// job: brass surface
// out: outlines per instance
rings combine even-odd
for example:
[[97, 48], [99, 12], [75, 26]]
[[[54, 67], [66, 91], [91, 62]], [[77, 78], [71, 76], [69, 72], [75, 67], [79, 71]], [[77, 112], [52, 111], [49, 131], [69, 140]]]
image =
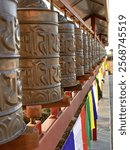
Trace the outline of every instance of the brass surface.
[[25, 124], [23, 121], [22, 107], [21, 98], [21, 84], [19, 66], [19, 28], [16, 11], [17, 1], [13, 0], [0, 0], [0, 144], [3, 144], [8, 142], [14, 139], [20, 135], [22, 134], [25, 129]]
[[76, 71], [75, 50], [76, 50], [75, 47], [75, 41], [74, 28], [74, 24], [72, 22], [66, 21], [65, 22], [65, 18], [63, 22], [62, 21], [61, 23], [59, 19], [59, 26], [60, 42], [60, 57], [61, 73], [61, 83], [62, 87], [68, 87], [75, 86], [77, 84], [76, 81]]
[[[61, 78], [59, 59], [59, 50], [58, 27], [58, 13], [54, 11], [44, 9], [44, 6], [40, 8], [36, 6], [35, 5], [35, 10], [33, 4], [26, 9], [20, 7], [18, 10], [18, 16], [20, 24], [20, 36], [21, 40], [20, 41], [21, 46], [20, 51], [20, 64], [22, 83], [23, 91], [23, 95], [22, 102], [23, 100], [23, 105], [28, 105], [43, 104], [52, 103], [60, 100], [61, 98], [61, 84], [60, 82]], [[24, 6], [23, 4], [22, 7]]]
[[83, 46], [84, 60], [84, 73], [88, 73], [89, 69], [89, 65], [88, 56], [88, 47], [89, 49], [88, 44], [88, 37], [86, 33], [84, 33], [83, 36]]
[[83, 34], [81, 29], [79, 28], [75, 28], [75, 33], [76, 47], [76, 76], [80, 76], [84, 75], [84, 61], [83, 46]]
[[89, 66], [89, 70], [92, 70], [92, 37], [90, 33], [88, 36], [88, 58]]

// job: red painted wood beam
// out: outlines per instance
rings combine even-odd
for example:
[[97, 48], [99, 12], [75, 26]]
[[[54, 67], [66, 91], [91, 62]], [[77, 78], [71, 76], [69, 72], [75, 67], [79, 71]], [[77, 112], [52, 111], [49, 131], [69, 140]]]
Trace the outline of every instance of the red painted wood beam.
[[82, 1], [84, 0], [79, 0], [71, 4], [71, 7], [73, 7]]
[[92, 17], [92, 16], [96, 16], [94, 17], [107, 22], [106, 18], [100, 15], [96, 14], [92, 14], [88, 16], [85, 16], [83, 19], [83, 21], [85, 21]]
[[83, 21], [87, 21], [90, 17], [91, 18], [92, 15], [89, 15], [85, 16], [83, 19], [82, 17]]
[[[82, 90], [78, 92], [71, 102], [69, 106], [63, 110], [62, 109], [62, 113], [57, 117], [59, 118], [56, 119], [51, 116], [44, 122], [42, 126], [43, 128], [44, 134], [42, 138], [40, 139], [39, 146], [37, 149], [38, 150], [54, 150], [56, 146], [62, 137], [62, 136], [76, 112], [83, 101], [84, 97], [85, 97], [89, 90], [92, 85], [92, 84], [95, 79], [95, 75], [93, 76], [91, 76], [89, 80], [84, 83]], [[99, 65], [96, 69], [96, 73], [98, 73], [99, 67]], [[48, 126], [48, 122], [50, 123]]]
[[87, 30], [93, 34], [93, 31], [90, 29], [89, 29], [87, 25], [76, 12], [69, 4], [66, 0], [58, 0], [73, 14], [84, 26], [85, 26]]
[[94, 37], [96, 33], [95, 32], [96, 27], [95, 20], [95, 16], [93, 14], [91, 17], [91, 26], [94, 33]]
[[106, 18], [104, 16], [97, 14], [92, 15], [99, 19], [107, 22]]

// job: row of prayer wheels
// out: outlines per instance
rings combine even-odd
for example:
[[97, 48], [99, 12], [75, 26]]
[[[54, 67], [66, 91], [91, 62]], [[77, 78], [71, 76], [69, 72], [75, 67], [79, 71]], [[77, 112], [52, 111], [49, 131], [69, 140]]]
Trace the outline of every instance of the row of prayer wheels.
[[25, 130], [26, 126], [23, 120], [22, 109], [22, 105], [36, 105], [52, 103], [56, 102], [61, 100], [63, 96], [61, 91], [61, 87], [68, 87], [77, 85], [76, 76], [81, 76], [88, 72], [94, 64], [95, 64], [99, 61], [100, 53], [100, 45], [98, 41], [89, 34], [84, 31], [76, 26], [73, 22], [67, 20], [66, 17], [59, 15], [59, 13], [53, 10], [49, 10], [45, 4], [42, 0], [19, 0], [19, 2], [16, 0], [0, 0], [0, 144], [2, 144], [12, 140], [22, 134]]

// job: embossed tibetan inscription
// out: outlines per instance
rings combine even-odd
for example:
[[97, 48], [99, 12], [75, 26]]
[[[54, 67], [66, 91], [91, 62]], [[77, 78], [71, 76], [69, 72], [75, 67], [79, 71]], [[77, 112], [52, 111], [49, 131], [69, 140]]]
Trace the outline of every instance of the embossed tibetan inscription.
[[88, 36], [88, 58], [89, 66], [89, 70], [93, 69], [92, 68], [92, 43], [91, 42], [92, 38], [90, 34]]
[[58, 38], [58, 34], [51, 32], [53, 33], [46, 32], [45, 28], [41, 25], [32, 25], [25, 27], [27, 26], [23, 25], [21, 27], [21, 34], [20, 32], [21, 40], [21, 46], [20, 55], [24, 57], [42, 57], [40, 56], [47, 58], [45, 57], [50, 57], [59, 56]]
[[83, 46], [83, 34], [81, 29], [79, 28], [75, 28], [75, 32], [76, 44], [76, 76], [80, 76], [84, 75], [84, 61]]
[[74, 29], [74, 25], [73, 23], [68, 21], [64, 19], [63, 23], [59, 18], [59, 26], [60, 42], [60, 57], [61, 73], [61, 83], [62, 87], [68, 87], [75, 86], [76, 84], [76, 72], [75, 55], [75, 40]]
[[88, 73], [89, 69], [88, 55], [88, 37], [86, 33], [84, 33], [83, 36], [83, 45], [84, 59], [84, 73]]
[[0, 145], [8, 142], [16, 138], [24, 132], [25, 128], [25, 124], [23, 121], [22, 107], [21, 98], [21, 84], [19, 68], [19, 28], [18, 21], [16, 15], [16, 6], [17, 4], [15, 0], [0, 0]]
[[[59, 50], [58, 27], [58, 14], [57, 12], [45, 9], [46, 7], [43, 6], [43, 1], [41, 4], [41, 8], [39, 5], [41, 1], [38, 0], [37, 2], [33, 0], [32, 3], [34, 2], [35, 5], [30, 5], [30, 1], [26, 1], [26, 5], [29, 2], [27, 9], [23, 9], [19, 6], [18, 12], [18, 16], [20, 24], [20, 35], [21, 39], [20, 44], [21, 44], [20, 55], [20, 64], [22, 83], [23, 91], [22, 89], [23, 96], [22, 100], [24, 105], [32, 105], [39, 104], [52, 103], [60, 100], [61, 98], [61, 85], [60, 80], [61, 72], [60, 74], [59, 54]], [[24, 3], [21, 3], [23, 8]]]

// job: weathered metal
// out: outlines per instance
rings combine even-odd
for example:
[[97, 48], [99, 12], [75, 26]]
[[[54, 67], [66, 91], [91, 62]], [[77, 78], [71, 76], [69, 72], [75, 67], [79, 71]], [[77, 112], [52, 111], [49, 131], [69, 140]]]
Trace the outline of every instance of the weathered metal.
[[99, 62], [100, 58], [100, 44], [98, 40], [97, 41], [97, 62]]
[[18, 23], [16, 10], [17, 8], [17, 1], [15, 0], [0, 0], [0, 144], [3, 144], [10, 141], [14, 139], [23, 133], [25, 129], [25, 124], [23, 120], [22, 108], [21, 97], [21, 82], [19, 76], [19, 27]]
[[99, 43], [97, 39], [96, 40], [96, 64], [99, 60]]
[[83, 33], [83, 45], [84, 59], [84, 73], [88, 73], [89, 69], [89, 65], [88, 56], [88, 37], [86, 33]]
[[73, 23], [69, 21], [66, 20], [68, 19], [61, 17], [63, 16], [59, 16], [59, 27], [60, 43], [60, 57], [61, 73], [61, 83], [62, 87], [68, 87], [75, 86], [77, 84], [76, 81], [76, 70], [75, 51], [76, 49], [75, 45], [75, 41], [74, 28], [75, 28]]
[[20, 24], [20, 35], [21, 39], [20, 44], [21, 42], [20, 57], [20, 62], [21, 74], [23, 90], [23, 96], [22, 100], [24, 105], [43, 104], [52, 103], [60, 100], [61, 98], [61, 87], [60, 78], [61, 74], [60, 73], [59, 55], [59, 51], [58, 28], [58, 12], [49, 10], [47, 10], [45, 4], [40, 0], [32, 0], [31, 2], [27, 0], [24, 0], [24, 2], [20, 2], [19, 5], [18, 12], [18, 16]]
[[91, 42], [92, 42], [91, 47], [92, 45], [92, 52], [91, 50], [92, 56], [92, 67], [95, 63], [95, 41], [94, 37], [92, 37]]
[[89, 72], [92, 68], [92, 46], [91, 39], [91, 35], [92, 34], [88, 33], [88, 58], [89, 68]]
[[105, 58], [106, 52], [105, 48], [101, 45], [100, 49], [101, 47], [100, 51], [101, 50], [100, 52], [101, 60], [104, 56]]
[[97, 58], [97, 42], [95, 37], [94, 39], [94, 63], [96, 66]]
[[97, 53], [98, 55], [97, 50], [97, 39], [95, 37], [95, 63], [97, 63], [97, 56], [98, 58]]
[[76, 76], [80, 76], [84, 75], [84, 62], [83, 47], [83, 34], [81, 29], [76, 27], [75, 30], [75, 38], [76, 42], [75, 40], [76, 44]]

